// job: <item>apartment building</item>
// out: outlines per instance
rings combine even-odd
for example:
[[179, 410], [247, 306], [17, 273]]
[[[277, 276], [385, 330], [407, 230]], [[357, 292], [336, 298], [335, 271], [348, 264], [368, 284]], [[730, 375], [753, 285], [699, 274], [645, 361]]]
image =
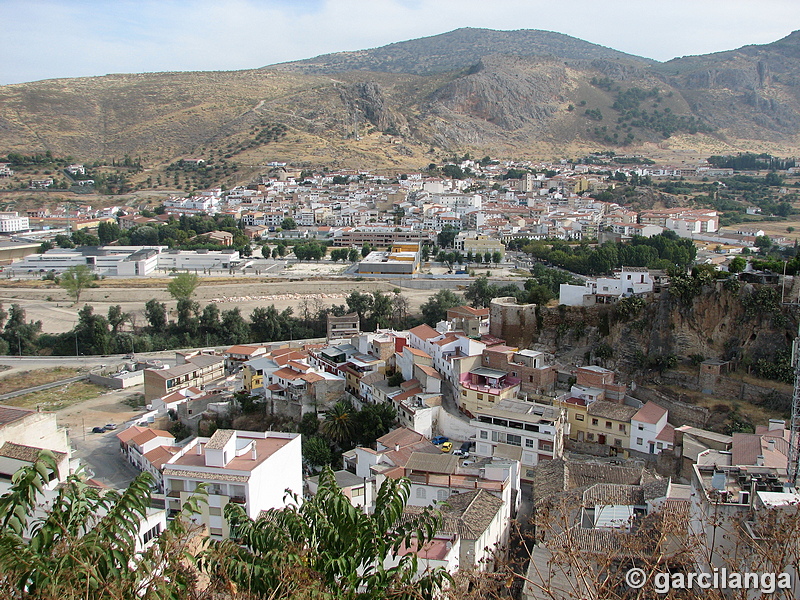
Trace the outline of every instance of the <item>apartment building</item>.
[[499, 448], [504, 456], [513, 456], [520, 461], [521, 480], [532, 480], [534, 467], [544, 460], [551, 460], [562, 457], [564, 435], [568, 433], [565, 409], [558, 406], [535, 403], [512, 399], [504, 399], [492, 407], [479, 409], [471, 423], [476, 432], [475, 456], [493, 457]]
[[294, 493], [299, 503], [302, 498], [303, 484], [302, 475], [301, 434], [278, 432], [257, 432], [219, 429], [210, 438], [202, 437], [195, 438], [165, 464], [163, 471], [167, 508], [173, 515], [201, 484], [205, 484], [209, 499], [195, 519], [207, 527], [212, 538], [226, 538], [230, 533], [224, 514], [225, 505], [232, 502], [242, 505], [248, 516], [255, 519], [262, 511], [286, 506], [286, 492]]
[[167, 395], [178, 390], [191, 387], [201, 388], [207, 384], [224, 376], [225, 372], [225, 358], [221, 356], [201, 354], [186, 359], [186, 362], [169, 369], [146, 369], [144, 373], [145, 395], [145, 401], [150, 401]]

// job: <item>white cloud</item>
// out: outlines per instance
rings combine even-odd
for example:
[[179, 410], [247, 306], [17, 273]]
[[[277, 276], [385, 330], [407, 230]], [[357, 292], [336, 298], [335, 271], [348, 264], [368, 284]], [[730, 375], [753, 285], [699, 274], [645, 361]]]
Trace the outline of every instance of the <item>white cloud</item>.
[[32, 2], [21, 0], [0, 0], [0, 12], [4, 20], [0, 51], [5, 58], [0, 74], [0, 84], [54, 77], [100, 75], [112, 72], [138, 72], [176, 70], [222, 70], [251, 68], [333, 52], [368, 48], [449, 31], [463, 26], [499, 29], [542, 29], [556, 31], [633, 54], [664, 60], [679, 56], [732, 49], [746, 44], [771, 42], [789, 34], [792, 28], [785, 23], [800, 23], [800, 4], [794, 0], [762, 0], [756, 5], [748, 0], [664, 1], [582, 0], [556, 4], [549, 0], [497, 0], [490, 3], [472, 0], [251, 0], [105, 1], [101, 0]]

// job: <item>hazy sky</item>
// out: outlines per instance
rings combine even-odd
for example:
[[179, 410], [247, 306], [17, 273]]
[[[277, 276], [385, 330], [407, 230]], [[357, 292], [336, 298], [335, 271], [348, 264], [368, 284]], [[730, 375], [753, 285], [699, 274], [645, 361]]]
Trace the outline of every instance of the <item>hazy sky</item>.
[[800, 0], [491, 0], [9, 0], [0, 1], [0, 85], [51, 78], [102, 75], [110, 73], [198, 70], [234, 70], [252, 68], [334, 52], [369, 48], [466, 27], [501, 29], [542, 29], [560, 32], [622, 51], [663, 61], [679, 56], [734, 49], [744, 45], [770, 43], [800, 28]]

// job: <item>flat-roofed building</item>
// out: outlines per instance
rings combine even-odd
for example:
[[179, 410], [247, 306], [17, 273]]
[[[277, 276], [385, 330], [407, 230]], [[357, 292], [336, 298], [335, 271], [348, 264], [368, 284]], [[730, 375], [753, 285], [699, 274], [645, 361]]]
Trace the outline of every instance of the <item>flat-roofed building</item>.
[[210, 438], [198, 437], [190, 442], [163, 466], [167, 508], [173, 515], [202, 483], [206, 485], [208, 499], [195, 519], [207, 527], [214, 538], [226, 538], [229, 534], [229, 527], [224, 515], [225, 506], [231, 502], [241, 504], [249, 517], [255, 519], [265, 510], [287, 506], [286, 491], [292, 492], [301, 500], [303, 490], [301, 444], [301, 434], [278, 432], [259, 432], [219, 429]]
[[214, 380], [224, 376], [225, 359], [221, 356], [211, 355], [199, 355], [186, 359], [185, 364], [180, 364], [172, 368], [159, 370], [146, 368], [144, 377], [145, 389], [145, 398], [148, 402], [184, 388], [193, 387], [200, 387]]

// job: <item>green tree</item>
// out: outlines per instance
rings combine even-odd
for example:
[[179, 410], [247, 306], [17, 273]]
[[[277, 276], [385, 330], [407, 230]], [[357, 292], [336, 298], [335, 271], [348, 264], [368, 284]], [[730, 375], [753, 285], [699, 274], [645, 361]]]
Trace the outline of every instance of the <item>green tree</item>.
[[455, 238], [459, 230], [450, 225], [445, 225], [442, 229], [437, 235], [437, 245], [441, 248], [447, 248], [452, 247]]
[[366, 315], [372, 310], [374, 302], [374, 297], [368, 293], [362, 293], [357, 291], [353, 291], [345, 299], [349, 312], [353, 312], [357, 313], [360, 321], [364, 323], [366, 319]]
[[76, 305], [79, 302], [82, 291], [91, 284], [94, 279], [94, 275], [88, 265], [80, 264], [68, 268], [62, 275], [60, 279], [59, 285], [66, 290], [69, 295], [73, 298]]
[[313, 466], [321, 466], [330, 464], [333, 457], [330, 446], [323, 438], [316, 435], [302, 440], [302, 454], [305, 461]]
[[214, 555], [226, 555], [228, 559], [219, 565], [224, 579], [230, 578], [246, 593], [277, 599], [292, 598], [336, 598], [344, 600], [432, 600], [440, 596], [452, 580], [443, 568], [434, 568], [420, 573], [416, 553], [400, 554], [401, 548], [415, 545], [423, 547], [431, 541], [441, 524], [441, 517], [430, 507], [416, 514], [404, 516], [403, 511], [409, 496], [410, 484], [406, 479], [385, 479], [377, 495], [374, 512], [366, 513], [352, 504], [338, 487], [332, 471], [327, 467], [320, 475], [318, 489], [314, 498], [282, 510], [270, 509], [263, 519], [251, 520], [242, 507], [230, 502], [224, 511], [234, 540], [215, 544]]
[[268, 259], [272, 256], [272, 252], [271, 248], [267, 245], [266, 244], [261, 247], [261, 251], [262, 257]]
[[119, 331], [120, 327], [131, 319], [130, 313], [123, 312], [120, 305], [109, 306], [107, 317], [108, 322], [112, 329], [112, 335], [116, 336]]
[[101, 244], [108, 244], [118, 239], [121, 232], [120, 226], [113, 222], [103, 222], [98, 225], [98, 238]]
[[502, 261], [502, 256], [501, 252], [495, 250], [492, 254], [492, 261], [494, 264], [498, 264]]
[[[42, 451], [34, 464], [22, 468], [13, 476], [10, 490], [0, 498], [0, 596], [6, 598], [25, 599], [102, 600], [111, 599], [180, 600], [194, 595], [196, 577], [186, 545], [190, 538], [189, 516], [199, 511], [200, 496], [193, 497], [154, 543], [142, 552], [135, 551], [141, 522], [150, 505], [150, 488], [154, 479], [147, 473], [141, 473], [124, 491], [100, 490], [81, 481], [77, 475], [70, 475], [45, 504], [44, 490], [58, 469], [52, 452]], [[45, 513], [40, 517], [37, 511], [46, 504]]]
[[192, 273], [180, 273], [173, 278], [168, 284], [167, 289], [171, 296], [177, 301], [190, 299], [193, 295], [200, 282], [198, 274]]
[[388, 433], [392, 429], [396, 422], [397, 417], [395, 408], [391, 405], [387, 403], [381, 403], [377, 404], [368, 404], [360, 411], [354, 415], [355, 429], [355, 441], [362, 446], [372, 446], [378, 438]]
[[438, 322], [446, 319], [446, 314], [448, 309], [464, 305], [464, 301], [450, 289], [440, 289], [424, 303], [420, 308], [424, 320], [428, 325], [435, 326]]
[[335, 404], [326, 414], [326, 418], [322, 425], [322, 431], [329, 439], [340, 447], [350, 444], [353, 439], [355, 431], [355, 426], [353, 418], [353, 407], [348, 403], [341, 401]]
[[487, 277], [483, 276], [476, 279], [465, 291], [464, 298], [475, 308], [484, 308], [488, 306], [493, 298], [498, 297], [498, 290], [496, 286], [490, 284]]
[[293, 230], [297, 228], [297, 225], [294, 219], [290, 217], [285, 217], [281, 223], [280, 227], [284, 230]]
[[224, 343], [232, 345], [246, 343], [249, 341], [249, 328], [241, 314], [240, 309], [237, 307], [222, 312], [221, 330], [223, 334]]
[[733, 258], [728, 266], [728, 270], [732, 273], [737, 273], [741, 272], [745, 269], [747, 264], [747, 260], [740, 256], [736, 256], [738, 257]]
[[150, 327], [153, 332], [162, 332], [166, 329], [167, 323], [167, 312], [166, 305], [157, 301], [154, 299], [150, 299], [145, 304], [145, 317]]
[[350, 248], [347, 255], [347, 260], [352, 263], [357, 262], [358, 262], [359, 258], [359, 252], [358, 250], [354, 248]]
[[755, 240], [755, 244], [763, 254], [772, 246], [772, 241], [770, 237], [766, 235], [760, 235], [762, 236], [757, 236]]

